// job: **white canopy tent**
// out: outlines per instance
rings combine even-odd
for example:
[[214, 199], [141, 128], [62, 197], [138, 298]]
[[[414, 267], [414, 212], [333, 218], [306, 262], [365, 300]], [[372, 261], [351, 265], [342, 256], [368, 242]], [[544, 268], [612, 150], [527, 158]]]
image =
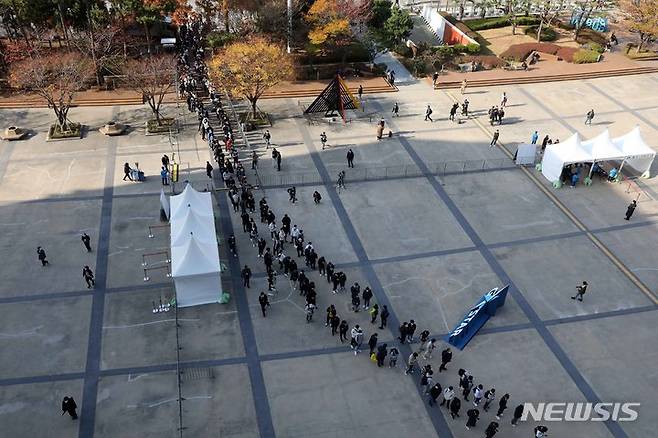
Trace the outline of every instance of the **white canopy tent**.
[[171, 217], [170, 221], [171, 241], [171, 273], [175, 283], [177, 306], [185, 307], [218, 302], [222, 293], [220, 277], [221, 269], [211, 196], [210, 193], [199, 193], [188, 184], [181, 194], [170, 198], [170, 205]]
[[569, 164], [580, 163], [591, 163], [607, 161], [621, 161], [620, 169], [627, 164], [643, 175], [641, 176], [647, 177], [655, 156], [655, 151], [643, 142], [638, 126], [626, 135], [611, 140], [607, 129], [596, 137], [586, 141], [581, 141], [577, 133], [573, 134], [567, 141], [550, 145], [546, 148], [542, 161], [542, 173], [549, 181], [554, 182], [559, 180], [563, 168]]

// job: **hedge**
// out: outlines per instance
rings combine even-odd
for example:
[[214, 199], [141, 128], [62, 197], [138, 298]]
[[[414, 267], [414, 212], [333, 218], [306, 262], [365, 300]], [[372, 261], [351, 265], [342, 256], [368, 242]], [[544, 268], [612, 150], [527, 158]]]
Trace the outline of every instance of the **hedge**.
[[[555, 41], [557, 38], [557, 34], [553, 28], [549, 27], [543, 27], [542, 30], [541, 37], [540, 41], [544, 42], [547, 41]], [[531, 26], [525, 29], [524, 33], [535, 38], [537, 37], [537, 32], [540, 26], [536, 25], [535, 26]]]
[[547, 43], [524, 43], [510, 46], [507, 50], [500, 54], [501, 58], [506, 60], [520, 62], [528, 58], [529, 55], [534, 51], [554, 55], [568, 62], [573, 62], [573, 56], [579, 49], [568, 47], [562, 47], [555, 44]]
[[592, 63], [598, 62], [599, 58], [602, 55], [598, 52], [593, 50], [581, 49], [576, 51], [573, 57], [573, 62], [577, 64]]
[[[477, 31], [498, 28], [509, 26], [511, 26], [510, 20], [510, 16], [503, 16], [501, 17], [489, 18], [468, 20], [463, 22], [472, 30]], [[516, 20], [518, 25], [538, 25], [540, 21], [537, 17], [527, 16], [519, 16]]]

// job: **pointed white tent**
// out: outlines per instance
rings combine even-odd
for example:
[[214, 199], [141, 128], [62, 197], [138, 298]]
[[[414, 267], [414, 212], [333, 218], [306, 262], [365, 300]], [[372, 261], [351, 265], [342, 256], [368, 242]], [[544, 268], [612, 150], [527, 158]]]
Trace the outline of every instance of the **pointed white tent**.
[[201, 242], [217, 245], [217, 241], [215, 231], [214, 222], [205, 216], [200, 216], [192, 210], [188, 209], [183, 217], [171, 222], [171, 246], [173, 247], [182, 245], [188, 240], [190, 235], [192, 235]]
[[182, 245], [172, 247], [171, 268], [175, 284], [177, 304], [180, 307], [185, 307], [218, 302], [221, 294], [220, 267], [219, 256], [216, 244], [202, 242], [196, 239], [194, 235], [190, 235], [186, 243]]
[[594, 138], [586, 141], [581, 141], [581, 147], [592, 157], [588, 160], [590, 161], [624, 160], [624, 153], [614, 145], [611, 140], [609, 135], [609, 131], [607, 129]]
[[185, 216], [187, 210], [193, 210], [198, 216], [213, 216], [212, 202], [210, 193], [205, 192], [201, 193], [194, 190], [189, 183], [180, 195], [172, 196], [170, 199], [170, 220], [175, 220]]
[[542, 161], [542, 173], [549, 181], [554, 182], [559, 180], [562, 170], [565, 166], [570, 164], [588, 161], [590, 156], [581, 146], [580, 138], [578, 133], [575, 133], [564, 142], [548, 145], [544, 153]]
[[636, 126], [634, 129], [625, 135], [612, 139], [613, 144], [625, 154], [625, 163], [640, 173], [646, 178], [649, 178], [649, 173], [656, 154], [655, 150], [648, 146], [642, 139], [639, 126]]

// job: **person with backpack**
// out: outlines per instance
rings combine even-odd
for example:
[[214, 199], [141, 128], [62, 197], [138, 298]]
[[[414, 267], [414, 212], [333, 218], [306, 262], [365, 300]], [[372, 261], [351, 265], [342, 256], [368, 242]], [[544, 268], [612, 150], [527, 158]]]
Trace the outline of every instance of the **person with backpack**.
[[440, 405], [441, 406], [445, 405], [447, 409], [449, 409], [451, 402], [454, 398], [455, 394], [453, 386], [448, 386], [450, 387], [445, 388], [443, 392], [443, 399]]
[[483, 385], [479, 383], [473, 390], [474, 397], [473, 404], [476, 408], [478, 406], [484, 395]]
[[483, 411], [488, 412], [488, 410], [491, 404], [495, 399], [495, 388], [491, 388], [490, 390], [485, 391], [484, 395], [485, 403], [483, 407]]

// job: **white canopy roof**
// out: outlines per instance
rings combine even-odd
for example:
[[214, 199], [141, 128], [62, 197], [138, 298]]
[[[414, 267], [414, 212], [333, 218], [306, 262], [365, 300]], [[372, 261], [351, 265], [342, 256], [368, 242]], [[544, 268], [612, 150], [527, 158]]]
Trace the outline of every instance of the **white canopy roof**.
[[207, 274], [211, 274], [220, 272], [220, 266], [218, 250], [215, 244], [201, 242], [193, 236], [189, 236], [189, 238], [185, 244], [171, 248], [172, 254], [171, 270], [173, 278], [182, 277], [186, 277]]
[[636, 126], [634, 129], [625, 135], [612, 139], [612, 143], [618, 148], [622, 150], [627, 156], [642, 157], [654, 157], [656, 153], [652, 148], [647, 145], [642, 138], [641, 135], [639, 126]]
[[212, 202], [210, 193], [206, 192], [202, 193], [195, 190], [188, 184], [184, 190], [180, 195], [172, 196], [170, 198], [170, 219], [173, 221], [181, 218], [185, 216], [187, 210], [191, 210], [199, 216], [213, 216]]
[[187, 209], [184, 213], [184, 216], [178, 219], [170, 221], [171, 227], [171, 247], [179, 246], [185, 243], [191, 235], [201, 242], [213, 244], [217, 243], [215, 231], [214, 222], [205, 216], [200, 216], [191, 209]]
[[562, 170], [565, 165], [587, 161], [590, 159], [589, 153], [582, 148], [579, 133], [575, 133], [565, 141], [560, 143], [555, 143], [547, 146], [542, 159], [542, 174], [551, 182], [559, 180]]
[[624, 153], [613, 144], [610, 138], [608, 130], [607, 129], [593, 139], [581, 142], [581, 147], [589, 153], [590, 157], [589, 161], [624, 160]]

